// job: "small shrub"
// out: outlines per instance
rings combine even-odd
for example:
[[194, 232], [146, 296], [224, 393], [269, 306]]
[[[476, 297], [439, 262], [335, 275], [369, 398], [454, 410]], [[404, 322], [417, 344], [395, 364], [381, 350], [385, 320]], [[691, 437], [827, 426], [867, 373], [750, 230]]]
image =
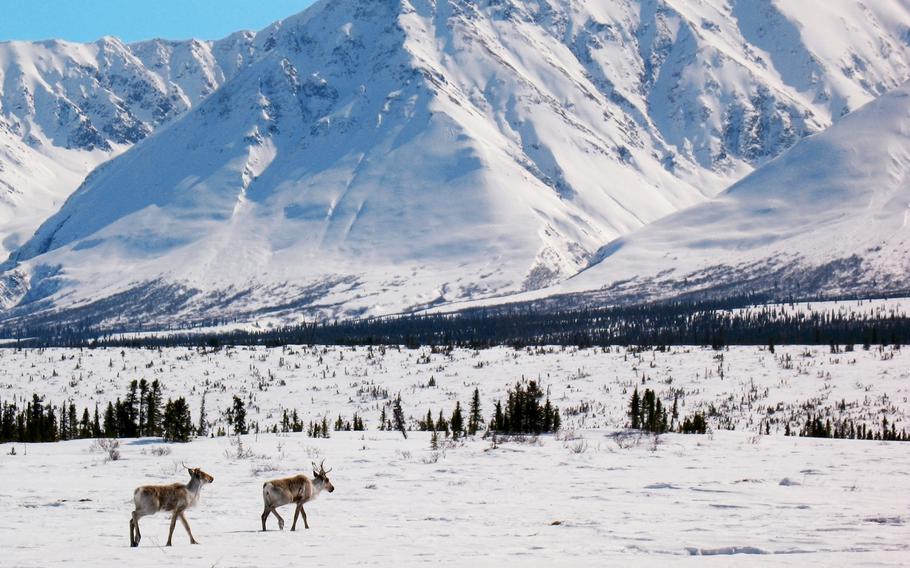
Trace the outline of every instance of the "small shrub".
[[586, 440], [581, 437], [573, 442], [566, 442], [565, 446], [574, 454], [581, 454], [586, 452], [588, 448], [588, 444]]
[[120, 446], [120, 442], [116, 439], [101, 438], [95, 440], [90, 447], [91, 451], [105, 454], [105, 462], [112, 461], [116, 461], [120, 459], [121, 455], [119, 450]]

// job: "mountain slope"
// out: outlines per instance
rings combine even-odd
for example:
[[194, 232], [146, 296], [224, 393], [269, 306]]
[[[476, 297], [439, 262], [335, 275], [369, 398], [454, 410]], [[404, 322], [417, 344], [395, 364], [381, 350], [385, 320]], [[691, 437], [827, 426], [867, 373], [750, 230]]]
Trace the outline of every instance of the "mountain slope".
[[157, 40], [127, 45], [114, 38], [105, 38], [89, 45], [58, 41], [34, 42], [0, 42], [0, 256], [4, 257], [29, 236], [53, 213], [95, 167], [124, 151], [162, 125], [172, 121], [214, 91], [253, 56], [252, 34], [236, 34], [218, 42], [172, 42]]
[[[98, 171], [9, 259], [1, 285], [8, 316], [103, 319], [142, 316], [150, 323], [273, 316], [374, 314], [543, 287], [577, 273], [604, 243], [711, 196], [812, 132], [826, 128], [846, 110], [869, 100], [907, 78], [910, 50], [902, 34], [910, 24], [910, 10], [900, 2], [815, 1], [819, 11], [802, 11], [782, 2], [531, 0], [324, 1], [255, 35], [256, 57], [203, 102]], [[820, 21], [827, 27], [828, 38], [806, 30]]]
[[810, 137], [711, 201], [666, 218], [604, 247], [600, 261], [557, 289], [560, 293], [600, 289], [596, 298], [653, 297], [687, 294], [771, 293], [779, 296], [820, 294], [834, 296], [907, 293], [910, 289], [910, 126], [910, 82], [854, 112], [823, 133]]

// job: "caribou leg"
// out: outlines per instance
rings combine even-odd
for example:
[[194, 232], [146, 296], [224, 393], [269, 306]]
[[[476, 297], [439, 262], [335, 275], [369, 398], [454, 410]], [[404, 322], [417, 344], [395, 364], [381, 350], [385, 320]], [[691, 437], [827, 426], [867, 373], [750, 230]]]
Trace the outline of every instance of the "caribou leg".
[[130, 522], [130, 527], [131, 547], [138, 547], [141, 539], [141, 534], [139, 526], [139, 520], [142, 516], [137, 509], [132, 514]]
[[168, 539], [166, 543], [168, 547], [172, 546], [172, 538], [178, 516], [178, 512], [175, 510], [172, 516], [170, 523]]
[[290, 530], [292, 531], [292, 532], [296, 530], [296, 526], [300, 511], [302, 507], [301, 503], [297, 502], [295, 509], [293, 522]]
[[181, 522], [189, 536], [191, 544], [199, 544], [194, 538], [191, 531], [190, 527], [186, 518], [182, 510], [178, 515]]
[[285, 521], [284, 520], [280, 515], [277, 510], [277, 507], [272, 507], [271, 511], [273, 515], [277, 518], [279, 525], [279, 530], [283, 530], [285, 525]]

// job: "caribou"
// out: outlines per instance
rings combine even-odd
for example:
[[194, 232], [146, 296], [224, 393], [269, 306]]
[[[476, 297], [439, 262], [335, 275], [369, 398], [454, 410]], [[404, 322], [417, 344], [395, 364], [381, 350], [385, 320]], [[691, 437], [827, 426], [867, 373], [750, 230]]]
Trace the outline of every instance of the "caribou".
[[312, 480], [304, 474], [265, 482], [263, 488], [264, 509], [261, 516], [262, 526], [262, 531], [266, 531], [266, 522], [270, 512], [277, 518], [280, 530], [284, 529], [284, 519], [277, 513], [277, 508], [292, 503], [296, 505], [293, 522], [290, 530], [295, 532], [298, 516], [302, 515], [305, 528], [309, 529], [307, 518], [303, 505], [316, 497], [323, 491], [333, 492], [334, 488], [327, 475], [331, 470], [324, 470], [324, 459], [318, 467], [313, 461], [313, 476]]
[[203, 486], [214, 481], [213, 477], [198, 468], [187, 468], [191, 480], [187, 484], [177, 483], [166, 485], [151, 485], [141, 486], [135, 489], [133, 498], [135, 506], [130, 522], [130, 541], [131, 547], [138, 547], [141, 537], [138, 520], [145, 516], [153, 515], [161, 510], [172, 512], [168, 537], [166, 546], [172, 546], [172, 537], [178, 517], [190, 538], [191, 544], [199, 544], [193, 536], [189, 525], [183, 511], [197, 504]]

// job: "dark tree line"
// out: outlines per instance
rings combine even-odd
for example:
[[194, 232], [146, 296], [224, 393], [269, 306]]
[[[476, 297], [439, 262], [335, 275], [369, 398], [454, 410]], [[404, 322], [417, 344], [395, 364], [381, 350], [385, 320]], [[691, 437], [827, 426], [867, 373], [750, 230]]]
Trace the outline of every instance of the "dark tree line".
[[446, 436], [452, 435], [455, 439], [468, 435], [472, 436], [477, 434], [484, 424], [481, 408], [479, 389], [475, 387], [468, 410], [467, 419], [465, 419], [460, 401], [457, 401], [451, 415], [447, 420], [442, 410], [439, 411], [438, 418], [434, 421], [432, 411], [428, 410], [425, 418], [417, 422], [418, 430], [424, 431], [441, 432]]
[[548, 396], [541, 405], [544, 395], [537, 382], [532, 380], [523, 385], [519, 382], [513, 388], [508, 391], [505, 406], [498, 399], [495, 403], [493, 417], [490, 423], [490, 429], [496, 433], [515, 434], [537, 434], [557, 431], [562, 424], [558, 407], [551, 404]]
[[910, 317], [904, 314], [838, 313], [831, 311], [811, 311], [807, 313], [784, 313], [772, 305], [744, 310], [738, 308], [758, 305], [772, 298], [760, 296], [740, 296], [726, 299], [703, 301], [678, 301], [609, 307], [561, 308], [557, 302], [466, 310], [455, 314], [409, 315], [378, 318], [315, 322], [275, 329], [214, 334], [167, 334], [134, 338], [122, 335], [136, 330], [124, 329], [97, 330], [91, 324], [2, 329], [3, 336], [24, 338], [8, 347], [60, 346], [65, 347], [126, 346], [138, 347], [249, 345], [404, 345], [410, 347], [433, 345], [470, 347], [548, 345], [602, 346], [611, 345], [701, 345], [705, 346], [810, 344], [857, 345], [905, 344], [910, 342]]
[[682, 422], [678, 422], [678, 400], [675, 396], [670, 412], [653, 390], [647, 388], [641, 396], [636, 386], [629, 400], [628, 413], [631, 428], [657, 434], [675, 431], [685, 434], [703, 434], [707, 432], [707, 422], [704, 414], [697, 412], [690, 417], [684, 418]]
[[[904, 428], [898, 433], [895, 423], [889, 423], [886, 417], [882, 418], [879, 430], [868, 426], [864, 423], [857, 423], [850, 419], [836, 420], [832, 423], [830, 418], [824, 420], [819, 416], [810, 415], [799, 432], [798, 436], [805, 437], [847, 439], [887, 441], [910, 441], [910, 436]], [[786, 435], [791, 435], [788, 424]]]
[[314, 438], [330, 438], [330, 432], [327, 418], [323, 417], [321, 421], [311, 421], [307, 428], [307, 436]]
[[25, 405], [13, 401], [0, 403], [0, 442], [39, 443], [91, 438], [132, 438], [146, 436], [161, 436], [170, 441], [187, 441], [195, 434], [186, 400], [182, 397], [162, 403], [163, 384], [156, 380], [149, 383], [144, 380], [131, 381], [124, 397], [108, 402], [102, 414], [97, 403], [92, 410], [85, 406], [80, 415], [74, 402], [65, 402], [57, 406], [34, 393]]
[[92, 414], [88, 408], [84, 408], [80, 416], [73, 402], [63, 402], [58, 406], [49, 402], [35, 394], [27, 402], [5, 401], [0, 402], [0, 443], [13, 442], [23, 442], [36, 443], [99, 437], [103, 434], [97, 407]]

